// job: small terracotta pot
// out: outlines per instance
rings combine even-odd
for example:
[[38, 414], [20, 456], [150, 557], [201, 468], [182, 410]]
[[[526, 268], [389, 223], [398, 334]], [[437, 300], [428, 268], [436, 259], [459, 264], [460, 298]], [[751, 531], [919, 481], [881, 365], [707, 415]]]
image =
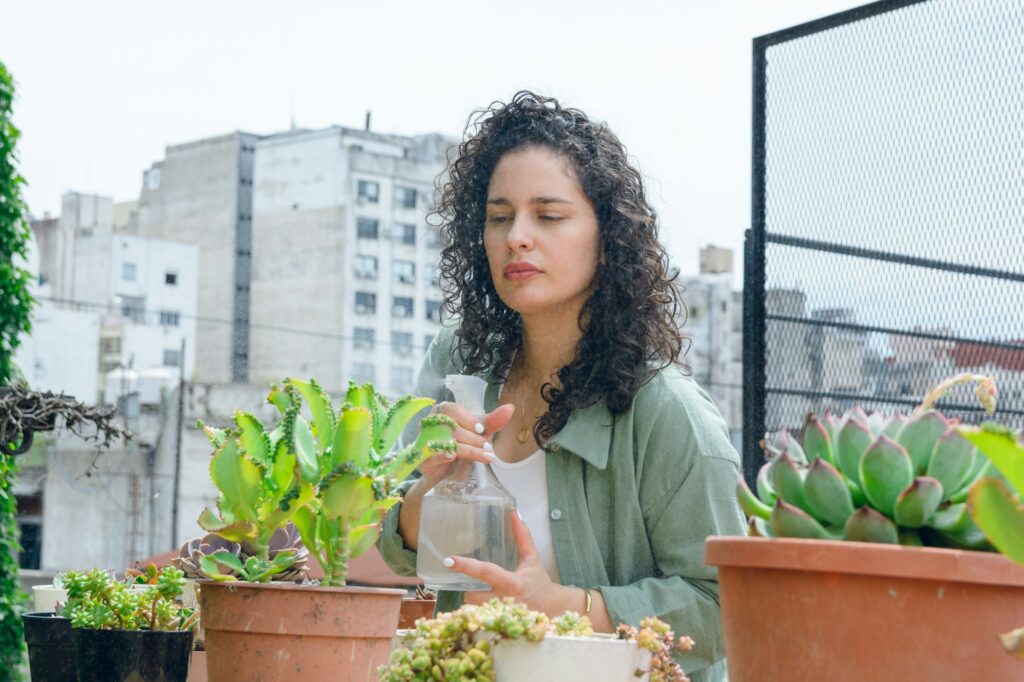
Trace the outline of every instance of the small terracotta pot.
[[398, 627], [400, 629], [411, 629], [415, 627], [415, 622], [421, 618], [432, 618], [436, 604], [436, 599], [402, 599]]
[[259, 584], [242, 582], [222, 583], [202, 581], [199, 592], [205, 635], [207, 674], [210, 682], [233, 682], [247, 680], [361, 682], [376, 679], [376, 669], [386, 662], [397, 625], [403, 589], [348, 587], [338, 588], [276, 583]]
[[997, 636], [1024, 624], [1024, 569], [995, 553], [850, 542], [786, 539], [715, 537], [707, 539], [705, 563], [719, 568], [720, 599], [730, 682], [748, 682], [768, 680], [893, 681], [919, 680], [940, 681], [984, 680], [994, 682], [1024, 679], [1024, 663], [1005, 652]]

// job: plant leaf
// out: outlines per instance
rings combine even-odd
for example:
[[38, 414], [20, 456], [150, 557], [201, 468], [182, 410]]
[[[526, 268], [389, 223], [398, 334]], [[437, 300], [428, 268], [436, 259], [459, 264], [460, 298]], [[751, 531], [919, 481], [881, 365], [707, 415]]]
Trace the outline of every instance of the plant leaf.
[[970, 491], [968, 501], [968, 509], [971, 517], [988, 539], [1001, 553], [1019, 564], [1024, 564], [1024, 509], [1019, 498], [1013, 495], [999, 479], [986, 478], [977, 482]]
[[265, 468], [271, 468], [272, 462], [269, 438], [261, 421], [249, 412], [235, 411], [234, 419], [240, 430], [239, 439], [244, 453], [254, 461]]
[[296, 416], [293, 432], [293, 451], [296, 456], [302, 480], [313, 484], [318, 480], [320, 473], [316, 446], [311, 429], [308, 422], [300, 416]]
[[368, 409], [359, 407], [343, 410], [337, 421], [332, 448], [331, 471], [348, 461], [358, 470], [364, 469], [369, 463], [372, 438], [371, 413]]
[[235, 517], [244, 520], [256, 521], [256, 508], [259, 501], [262, 479], [262, 473], [256, 465], [239, 453], [236, 440], [230, 437], [213, 456], [210, 466], [210, 478], [224, 496], [224, 501]]
[[434, 404], [434, 400], [427, 398], [415, 398], [411, 396], [404, 396], [394, 403], [386, 415], [375, 449], [382, 457], [389, 452], [411, 419], [423, 409]]
[[335, 419], [333, 409], [327, 396], [321, 388], [314, 381], [306, 382], [294, 379], [288, 379], [289, 383], [296, 388], [306, 401], [313, 419], [313, 430], [321, 450], [325, 450], [331, 443], [335, 427]]
[[965, 438], [976, 446], [979, 452], [989, 459], [1017, 492], [1024, 492], [1024, 445], [1020, 442], [1017, 434], [1011, 430], [986, 422], [980, 427], [958, 426], [957, 429]]

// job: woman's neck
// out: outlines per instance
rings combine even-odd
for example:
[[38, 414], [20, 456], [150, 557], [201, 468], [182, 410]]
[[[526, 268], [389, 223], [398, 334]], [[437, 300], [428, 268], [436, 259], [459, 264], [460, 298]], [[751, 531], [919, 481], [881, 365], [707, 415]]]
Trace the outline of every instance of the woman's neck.
[[538, 317], [534, 316], [523, 318], [523, 334], [520, 371], [524, 380], [530, 384], [539, 386], [552, 381], [559, 370], [574, 359], [576, 348], [583, 334], [579, 327], [578, 311], [576, 314]]

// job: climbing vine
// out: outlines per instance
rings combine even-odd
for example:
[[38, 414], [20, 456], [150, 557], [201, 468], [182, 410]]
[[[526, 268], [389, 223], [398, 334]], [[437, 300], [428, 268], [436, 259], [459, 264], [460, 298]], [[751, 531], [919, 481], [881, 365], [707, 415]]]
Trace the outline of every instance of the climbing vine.
[[[33, 301], [29, 289], [31, 274], [18, 263], [27, 257], [30, 229], [26, 219], [27, 211], [20, 191], [25, 181], [17, 171], [16, 146], [20, 133], [11, 120], [15, 91], [14, 82], [4, 64], [0, 61], [0, 386], [5, 386], [16, 376], [14, 353], [19, 343], [19, 335], [30, 331], [30, 317]], [[20, 550], [16, 517], [16, 503], [13, 490], [17, 468], [14, 457], [5, 450], [0, 450], [0, 682], [20, 679], [24, 646], [21, 615], [26, 598], [20, 588], [18, 566], [15, 556]]]

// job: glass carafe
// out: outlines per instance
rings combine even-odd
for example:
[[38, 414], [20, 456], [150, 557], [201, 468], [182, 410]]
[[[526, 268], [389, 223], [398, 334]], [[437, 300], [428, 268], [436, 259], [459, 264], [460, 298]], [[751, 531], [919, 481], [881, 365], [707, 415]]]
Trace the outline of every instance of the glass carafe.
[[[417, 573], [427, 587], [436, 590], [463, 591], [490, 590], [490, 585], [443, 566], [445, 558], [455, 556], [467, 557], [496, 564], [508, 570], [515, 570], [518, 560], [516, 545], [511, 526], [511, 516], [516, 510], [515, 498], [500, 484], [489, 464], [459, 458], [452, 465], [447, 475], [424, 496], [421, 508], [417, 555]], [[479, 378], [460, 375], [448, 375], [446, 384], [456, 397], [456, 402], [465, 407], [479, 419], [483, 418], [483, 392], [487, 384]]]

